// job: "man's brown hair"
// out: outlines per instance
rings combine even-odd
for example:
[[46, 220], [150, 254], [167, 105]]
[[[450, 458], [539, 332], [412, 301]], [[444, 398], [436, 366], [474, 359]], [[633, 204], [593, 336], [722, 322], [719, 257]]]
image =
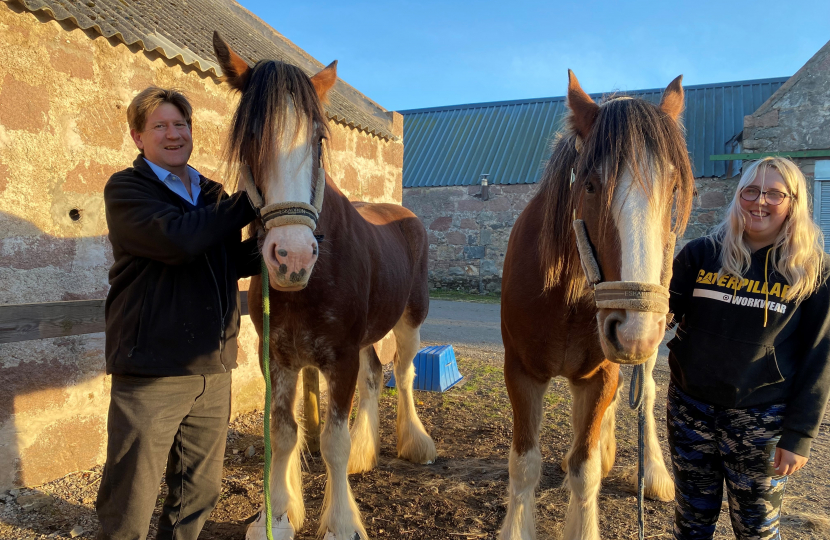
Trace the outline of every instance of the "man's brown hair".
[[192, 107], [185, 95], [181, 92], [175, 89], [167, 89], [151, 86], [142, 91], [133, 99], [128, 108], [127, 112], [129, 127], [139, 132], [143, 132], [146, 124], [147, 118], [163, 103], [169, 103], [177, 107], [182, 114], [189, 127], [193, 125], [191, 124], [192, 112]]

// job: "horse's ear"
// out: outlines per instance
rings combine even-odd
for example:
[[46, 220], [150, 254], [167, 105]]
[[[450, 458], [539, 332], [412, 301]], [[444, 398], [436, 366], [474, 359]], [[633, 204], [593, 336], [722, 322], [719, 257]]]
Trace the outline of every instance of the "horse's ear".
[[567, 101], [572, 114], [570, 118], [571, 126], [578, 135], [584, 139], [588, 136], [589, 132], [595, 121], [599, 111], [599, 107], [593, 100], [581, 87], [574, 73], [569, 68], [568, 73], [569, 80]]
[[684, 108], [684, 91], [682, 85], [682, 74], [670, 83], [664, 92], [662, 98], [660, 105], [660, 109], [668, 115], [674, 120], [677, 121]]
[[218, 32], [214, 30], [213, 41], [214, 51], [218, 60], [223, 73], [223, 80], [227, 82], [236, 90], [242, 90], [246, 85], [250, 72], [250, 68], [243, 58], [234, 52], [220, 36]]
[[323, 102], [327, 102], [327, 94], [334, 85], [337, 79], [337, 60], [334, 61], [315, 75], [311, 77], [311, 81], [315, 89], [320, 100]]

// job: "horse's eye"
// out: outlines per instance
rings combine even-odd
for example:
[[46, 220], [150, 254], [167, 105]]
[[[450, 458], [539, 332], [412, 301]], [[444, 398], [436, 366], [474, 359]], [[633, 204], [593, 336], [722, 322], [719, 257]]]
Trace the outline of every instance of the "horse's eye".
[[595, 189], [593, 185], [589, 180], [587, 183], [586, 181], [585, 189], [587, 193], [594, 193], [595, 191]]

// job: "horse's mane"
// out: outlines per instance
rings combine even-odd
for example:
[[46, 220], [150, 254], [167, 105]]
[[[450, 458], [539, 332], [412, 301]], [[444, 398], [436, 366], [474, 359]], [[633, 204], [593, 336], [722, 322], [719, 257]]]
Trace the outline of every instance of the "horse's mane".
[[[251, 70], [250, 77], [241, 95], [240, 101], [232, 120], [224, 153], [224, 160], [228, 167], [227, 176], [233, 179], [238, 164], [248, 164], [256, 182], [265, 177], [275, 158], [276, 137], [283, 133], [288, 119], [289, 111], [293, 111], [295, 132], [286, 136], [297, 137], [302, 126], [306, 128], [309, 141], [328, 136], [328, 127], [321, 102], [309, 77], [298, 67], [278, 61], [266, 60], [257, 63]], [[317, 163], [313, 164], [313, 179], [317, 173]]]
[[[614, 189], [627, 163], [642, 163], [646, 152], [651, 158], [651, 165], [655, 170], [666, 171], [674, 167], [677, 181], [674, 204], [674, 231], [679, 237], [685, 229], [690, 212], [694, 190], [694, 180], [682, 126], [657, 106], [642, 99], [612, 97], [602, 104], [588, 137], [584, 140], [576, 135], [571, 114], [566, 117], [568, 130], [553, 141], [552, 155], [543, 173], [538, 193], [542, 199], [544, 215], [543, 227], [539, 239], [539, 246], [546, 291], [556, 287], [564, 287], [566, 303], [575, 304], [585, 292], [585, 279], [577, 251], [572, 227], [574, 212], [581, 204], [585, 183], [590, 174], [601, 170], [606, 220], [610, 215]], [[651, 179], [632, 169], [637, 184], [643, 189], [652, 190]], [[571, 186], [571, 170], [576, 174], [576, 182]]]

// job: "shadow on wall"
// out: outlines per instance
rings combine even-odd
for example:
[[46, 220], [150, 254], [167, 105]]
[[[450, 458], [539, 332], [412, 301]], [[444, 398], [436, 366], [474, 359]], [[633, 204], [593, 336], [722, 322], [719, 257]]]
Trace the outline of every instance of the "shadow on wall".
[[[104, 372], [104, 334], [92, 334], [0, 344], [0, 491], [16, 486], [36, 485], [63, 475], [67, 471], [87, 469], [100, 462], [105, 454], [106, 412], [109, 396], [109, 384]], [[111, 263], [111, 250], [105, 236], [62, 238], [43, 233], [34, 224], [15, 216], [0, 212], [0, 225], [5, 235], [0, 242], [0, 304], [14, 304], [102, 298], [107, 294], [106, 272]]]

